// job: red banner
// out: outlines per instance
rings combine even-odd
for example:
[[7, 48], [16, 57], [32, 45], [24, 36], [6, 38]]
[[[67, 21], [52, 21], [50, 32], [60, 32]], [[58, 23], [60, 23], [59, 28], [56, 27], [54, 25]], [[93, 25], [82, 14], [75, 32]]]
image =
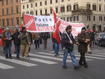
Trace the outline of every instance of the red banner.
[[24, 24], [27, 29], [27, 31], [32, 32], [53, 32], [54, 30], [54, 20], [52, 16], [36, 16], [28, 15], [24, 15]]

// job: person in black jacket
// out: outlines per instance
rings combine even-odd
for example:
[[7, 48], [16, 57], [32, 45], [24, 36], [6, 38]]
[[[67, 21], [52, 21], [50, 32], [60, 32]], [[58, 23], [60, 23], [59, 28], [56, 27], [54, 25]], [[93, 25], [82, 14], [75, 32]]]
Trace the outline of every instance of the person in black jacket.
[[20, 52], [20, 43], [21, 45], [20, 40], [20, 36], [19, 38], [20, 34], [18, 30], [19, 29], [16, 29], [14, 34], [13, 35], [13, 39], [15, 47], [16, 57], [19, 58]]
[[88, 33], [86, 33], [86, 28], [84, 26], [81, 30], [81, 32], [78, 36], [78, 40], [79, 44], [78, 47], [78, 51], [80, 54], [80, 56], [79, 65], [84, 66], [85, 68], [89, 68], [88, 67], [86, 60], [85, 55], [87, 51], [87, 47], [90, 41], [90, 37]]
[[62, 42], [64, 47], [64, 51], [63, 62], [63, 68], [67, 68], [66, 62], [68, 54], [70, 54], [72, 62], [74, 66], [74, 69], [78, 69], [79, 67], [79, 65], [76, 59], [76, 55], [75, 57], [73, 50], [74, 46], [74, 43], [76, 43], [71, 32], [72, 30], [72, 26], [68, 25], [70, 26], [67, 26], [65, 33], [63, 33], [62, 38]]

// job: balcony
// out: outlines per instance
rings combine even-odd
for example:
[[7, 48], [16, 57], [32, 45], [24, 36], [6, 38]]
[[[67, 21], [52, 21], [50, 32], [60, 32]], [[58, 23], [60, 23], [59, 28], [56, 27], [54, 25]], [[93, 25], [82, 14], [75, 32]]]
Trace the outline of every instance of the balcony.
[[78, 15], [76, 14], [81, 15], [91, 15], [92, 14], [92, 10], [88, 9], [79, 9], [75, 10], [72, 10], [72, 15]]

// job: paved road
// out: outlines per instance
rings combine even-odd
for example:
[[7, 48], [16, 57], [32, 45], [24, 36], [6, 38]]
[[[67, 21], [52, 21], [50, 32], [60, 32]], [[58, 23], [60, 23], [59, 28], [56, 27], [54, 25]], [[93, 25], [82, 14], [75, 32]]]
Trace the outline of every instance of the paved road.
[[[54, 55], [52, 51], [51, 52], [51, 48], [49, 45], [47, 50], [43, 50], [43, 49], [42, 45], [41, 48], [37, 50], [34, 49], [34, 46], [32, 46], [30, 54], [30, 57], [26, 58], [17, 59], [15, 58], [15, 54], [13, 54], [13, 59], [5, 59], [5, 58], [2, 54], [2, 50], [0, 53], [1, 54], [0, 57], [0, 79], [105, 79], [105, 48], [94, 48], [93, 50], [93, 54], [87, 54], [87, 59], [89, 66], [89, 68], [87, 69], [83, 68], [83, 67], [78, 70], [74, 70], [72, 65], [71, 62], [70, 58], [69, 57], [67, 61], [68, 63], [68, 69], [63, 69], [61, 65], [62, 65], [62, 56], [63, 52], [61, 50], [60, 52], [60, 56], [56, 57], [54, 57]], [[76, 53], [77, 59], [79, 59], [79, 55], [80, 54]], [[75, 47], [75, 52], [77, 52], [76, 48]]]

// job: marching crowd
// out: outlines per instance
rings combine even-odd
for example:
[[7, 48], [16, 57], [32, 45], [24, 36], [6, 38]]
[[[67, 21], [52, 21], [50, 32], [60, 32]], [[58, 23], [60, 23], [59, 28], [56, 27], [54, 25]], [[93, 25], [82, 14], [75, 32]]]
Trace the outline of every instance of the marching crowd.
[[[29, 53], [31, 46], [31, 44], [35, 43], [35, 49], [38, 49], [42, 43], [43, 40], [44, 49], [47, 49], [47, 41], [51, 36], [52, 40], [53, 45], [52, 46], [56, 57], [57, 56], [59, 55], [59, 47], [60, 43], [54, 38], [53, 37], [53, 33], [51, 34], [47, 32], [43, 33], [33, 33], [27, 32], [25, 27], [22, 27], [22, 28], [20, 31], [17, 27], [12, 33], [9, 28], [7, 28], [3, 29], [2, 39], [3, 43], [3, 52], [6, 58], [8, 58], [12, 59], [11, 47], [14, 46], [15, 50], [14, 51], [16, 54], [16, 58], [20, 58], [20, 54], [24, 57], [29, 57]], [[67, 26], [64, 33], [60, 33], [59, 35], [60, 35], [61, 42], [61, 46], [64, 52], [63, 57], [63, 65], [62, 67], [66, 69], [67, 68], [67, 64], [66, 62], [68, 54], [71, 56], [71, 59], [74, 66], [74, 69], [79, 69], [81, 65], [82, 66], [85, 66], [83, 67], [88, 68], [88, 65], [86, 61], [85, 55], [89, 47], [91, 47], [91, 45], [94, 40], [94, 33], [86, 32], [86, 28], [84, 26], [81, 30], [81, 32], [76, 38], [76, 40], [74, 37], [71, 32], [72, 32], [72, 26], [68, 25], [70, 26]], [[79, 63], [76, 59], [76, 57], [73, 51], [74, 45], [74, 44], [78, 46], [78, 51], [80, 54], [80, 56]], [[13, 43], [14, 45], [11, 44]], [[91, 54], [91, 51], [90, 52]]]

